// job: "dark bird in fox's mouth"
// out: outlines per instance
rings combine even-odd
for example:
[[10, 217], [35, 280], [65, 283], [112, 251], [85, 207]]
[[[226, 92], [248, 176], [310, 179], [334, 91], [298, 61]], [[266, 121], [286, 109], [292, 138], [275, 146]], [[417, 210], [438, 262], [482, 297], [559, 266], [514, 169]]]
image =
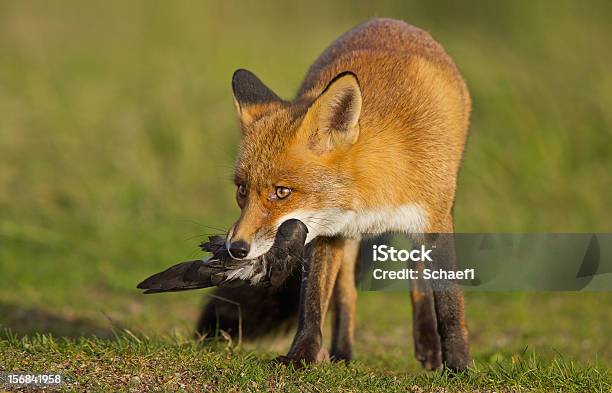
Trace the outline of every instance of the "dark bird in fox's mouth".
[[279, 228], [276, 235], [274, 244], [268, 252], [255, 259], [247, 259], [237, 260], [232, 258], [225, 245], [225, 238], [221, 236], [211, 236], [208, 241], [200, 245], [203, 251], [212, 252], [211, 256], [202, 260], [196, 260], [179, 263], [159, 273], [153, 275], [138, 284], [137, 288], [143, 289], [145, 294], [190, 290], [214, 286], [225, 287], [232, 287], [247, 284], [251, 285], [276, 286], [281, 285], [294, 269], [298, 265], [303, 262], [305, 244], [308, 230], [305, 224], [298, 220], [292, 219], [284, 222]]

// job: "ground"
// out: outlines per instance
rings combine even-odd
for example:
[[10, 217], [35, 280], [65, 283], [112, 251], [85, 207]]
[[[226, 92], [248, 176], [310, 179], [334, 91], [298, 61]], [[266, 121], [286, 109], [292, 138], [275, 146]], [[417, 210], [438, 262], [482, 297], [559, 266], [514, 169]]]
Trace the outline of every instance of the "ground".
[[[3, 367], [10, 370], [59, 372], [69, 377], [73, 389], [136, 390], [238, 391], [259, 390], [284, 391], [325, 391], [329, 389], [344, 391], [435, 391], [439, 388], [467, 391], [482, 389], [501, 391], [521, 391], [527, 389], [537, 391], [608, 391], [612, 388], [610, 327], [612, 323], [612, 314], [598, 312], [595, 304], [611, 304], [612, 295], [595, 293], [467, 294], [467, 311], [471, 334], [474, 363], [471, 371], [458, 375], [422, 371], [412, 354], [409, 300], [403, 293], [360, 293], [356, 338], [356, 360], [348, 365], [335, 363], [299, 370], [273, 364], [271, 359], [287, 350], [292, 334], [280, 334], [262, 341], [241, 343], [224, 339], [196, 341], [190, 337], [202, 296], [198, 292], [144, 296], [133, 290], [133, 294], [105, 295], [108, 304], [97, 310], [64, 311], [50, 307], [46, 312], [39, 309], [19, 310], [4, 306], [1, 313], [5, 325], [19, 327], [23, 330], [5, 334], [0, 346]], [[127, 310], [124, 318], [116, 320], [111, 310]], [[102, 338], [91, 338], [90, 333]]]

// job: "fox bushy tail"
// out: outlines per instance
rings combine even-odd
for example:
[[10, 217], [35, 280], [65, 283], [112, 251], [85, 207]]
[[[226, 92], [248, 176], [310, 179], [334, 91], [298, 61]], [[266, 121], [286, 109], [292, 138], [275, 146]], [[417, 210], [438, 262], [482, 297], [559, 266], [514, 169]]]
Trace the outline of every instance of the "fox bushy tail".
[[228, 333], [234, 338], [238, 337], [240, 321], [242, 325], [242, 338], [248, 340], [255, 339], [274, 332], [289, 331], [294, 325], [298, 312], [301, 273], [300, 269], [295, 269], [280, 287], [254, 287], [246, 285], [235, 288], [215, 288], [204, 307], [197, 324], [196, 329], [198, 335], [209, 337], [216, 336], [222, 330]]

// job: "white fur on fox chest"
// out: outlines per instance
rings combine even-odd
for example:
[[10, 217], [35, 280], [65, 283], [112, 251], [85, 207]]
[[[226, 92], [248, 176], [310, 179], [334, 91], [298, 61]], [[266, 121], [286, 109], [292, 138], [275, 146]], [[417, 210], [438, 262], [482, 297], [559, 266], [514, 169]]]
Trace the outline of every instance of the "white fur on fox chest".
[[306, 225], [309, 231], [307, 238], [307, 243], [318, 236], [341, 236], [357, 238], [364, 234], [378, 234], [386, 232], [420, 233], [425, 231], [427, 224], [427, 215], [425, 210], [417, 204], [408, 204], [395, 207], [388, 207], [377, 209], [369, 209], [357, 211], [331, 208], [316, 211], [304, 210], [295, 211], [282, 218], [279, 224], [289, 219], [299, 219]]

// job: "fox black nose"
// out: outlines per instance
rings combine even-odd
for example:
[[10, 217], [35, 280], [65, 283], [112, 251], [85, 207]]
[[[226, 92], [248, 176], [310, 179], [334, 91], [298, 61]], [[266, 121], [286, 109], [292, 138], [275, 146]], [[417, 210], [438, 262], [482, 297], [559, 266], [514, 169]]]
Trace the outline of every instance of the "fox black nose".
[[232, 257], [240, 259], [244, 258], [248, 255], [250, 248], [249, 244], [242, 240], [237, 241], [233, 242], [229, 245], [229, 251]]

